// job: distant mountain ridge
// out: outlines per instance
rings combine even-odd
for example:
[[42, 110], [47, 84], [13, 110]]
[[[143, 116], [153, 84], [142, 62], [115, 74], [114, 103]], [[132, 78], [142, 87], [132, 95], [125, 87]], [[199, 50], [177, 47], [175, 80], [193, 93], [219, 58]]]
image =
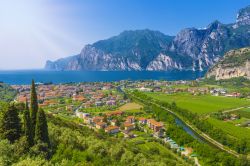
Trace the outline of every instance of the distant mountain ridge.
[[125, 31], [118, 35], [105, 40], [101, 40], [85, 46], [82, 50], [80, 54], [66, 58], [60, 59], [53, 62], [48, 60], [44, 69], [53, 70], [77, 70], [100, 71], [112, 71], [133, 70], [140, 71], [147, 70], [158, 71], [181, 70], [206, 70], [220, 59], [224, 53], [232, 49], [235, 49], [250, 46], [250, 5], [238, 11], [236, 22], [232, 24], [223, 24], [218, 21], [215, 21], [203, 29], [190, 28], [184, 29], [175, 36], [168, 36], [158, 31], [146, 30]]

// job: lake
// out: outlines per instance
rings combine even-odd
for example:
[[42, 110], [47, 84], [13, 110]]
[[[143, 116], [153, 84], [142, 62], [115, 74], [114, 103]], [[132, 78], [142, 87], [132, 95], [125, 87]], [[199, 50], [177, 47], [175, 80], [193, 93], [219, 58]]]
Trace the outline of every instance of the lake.
[[181, 71], [161, 72], [163, 71], [57, 71], [35, 70], [15, 70], [11, 71], [0, 71], [0, 81], [13, 85], [14, 84], [18, 85], [23, 84], [31, 84], [31, 79], [35, 79], [36, 82], [44, 82], [42, 83], [51, 82], [56, 84], [60, 83], [79, 82], [107, 82], [125, 80], [167, 80], [171, 81], [176, 80], [193, 80], [203, 76], [205, 72]]

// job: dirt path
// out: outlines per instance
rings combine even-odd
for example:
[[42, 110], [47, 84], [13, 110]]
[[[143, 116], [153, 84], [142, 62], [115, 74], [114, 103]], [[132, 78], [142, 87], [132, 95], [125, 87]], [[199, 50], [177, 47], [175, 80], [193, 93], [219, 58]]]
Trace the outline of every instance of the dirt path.
[[227, 113], [236, 111], [240, 110], [244, 108], [248, 108], [250, 106], [243, 106], [245, 107], [240, 107], [236, 108], [223, 111], [223, 113]]

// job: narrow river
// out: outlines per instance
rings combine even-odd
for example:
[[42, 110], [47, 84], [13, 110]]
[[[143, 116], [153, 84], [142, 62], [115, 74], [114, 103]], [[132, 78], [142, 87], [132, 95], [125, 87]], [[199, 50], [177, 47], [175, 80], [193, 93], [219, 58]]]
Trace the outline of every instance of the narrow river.
[[191, 129], [183, 123], [180, 119], [176, 118], [175, 117], [175, 121], [178, 126], [182, 127], [184, 131], [190, 135], [195, 139], [202, 143], [205, 143], [205, 141], [197, 134]]

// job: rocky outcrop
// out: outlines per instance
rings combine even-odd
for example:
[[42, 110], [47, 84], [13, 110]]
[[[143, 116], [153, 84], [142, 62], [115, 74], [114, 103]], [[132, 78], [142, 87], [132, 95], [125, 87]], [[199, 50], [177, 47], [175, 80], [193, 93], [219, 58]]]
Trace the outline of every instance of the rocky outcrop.
[[222, 59], [210, 69], [206, 75], [207, 78], [215, 77], [216, 80], [227, 79], [233, 78], [236, 77], [245, 77], [249, 79], [250, 79], [250, 48], [248, 47], [249, 48], [244, 48], [236, 50], [229, 51], [229, 52], [225, 54], [224, 58]]
[[236, 22], [237, 26], [246, 25], [250, 25], [250, 6], [247, 7], [242, 9], [238, 12], [238, 13]]
[[136, 70], [140, 71], [145, 70], [188, 70], [201, 71], [206, 70], [215, 63], [229, 50], [250, 46], [250, 6], [249, 6], [239, 11], [236, 22], [232, 24], [223, 24], [218, 21], [215, 21], [203, 29], [189, 28], [180, 31], [175, 37], [166, 35], [158, 31], [145, 30], [125, 31], [118, 35], [110, 38], [106, 40], [102, 40], [90, 45], [85, 46], [79, 55], [73, 56], [68, 58], [60, 59], [54, 62], [47, 61], [45, 68], [51, 70], [132, 70]]
[[176, 62], [169, 56], [165, 55], [161, 53], [162, 54], [159, 54], [156, 58], [156, 59], [151, 62], [150, 63], [147, 67], [146, 70], [151, 71], [161, 71], [174, 70], [172, 69], [178, 70], [182, 70], [182, 66], [181, 64], [177, 64], [177, 62]]
[[175, 38], [172, 45], [170, 49], [178, 54], [187, 55], [192, 57], [193, 59], [193, 64], [192, 69], [195, 70], [205, 70], [220, 58], [222, 53], [225, 51], [225, 47], [223, 43], [230, 38], [227, 26], [217, 21], [215, 21], [207, 27], [208, 28], [197, 30], [199, 29], [191, 28], [182, 30]]

